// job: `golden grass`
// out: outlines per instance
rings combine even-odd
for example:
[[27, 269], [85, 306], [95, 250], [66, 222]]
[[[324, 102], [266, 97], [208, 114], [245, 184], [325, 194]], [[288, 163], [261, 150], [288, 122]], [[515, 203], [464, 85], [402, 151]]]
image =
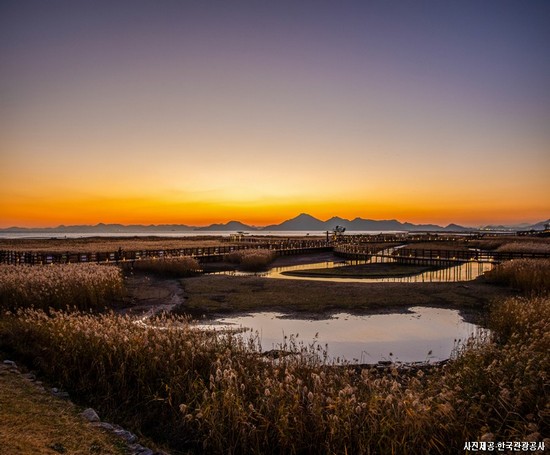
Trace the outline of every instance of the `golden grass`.
[[93, 237], [78, 239], [0, 239], [0, 250], [17, 251], [24, 251], [56, 253], [64, 253], [115, 252], [120, 248], [125, 251], [160, 250], [169, 249], [200, 248], [232, 245], [221, 237], [211, 236], [199, 236], [195, 237], [168, 238], [164, 237], [139, 237], [117, 238]]
[[495, 332], [494, 338], [470, 343], [458, 352], [455, 360], [431, 373], [402, 374], [395, 370], [383, 375], [374, 370], [325, 365], [323, 350], [313, 342], [309, 346], [299, 345], [291, 338], [283, 348], [296, 354], [273, 361], [261, 357], [254, 339], [248, 342], [234, 336], [209, 333], [194, 328], [180, 318], [153, 321], [154, 327], [138, 325], [128, 318], [114, 315], [99, 316], [56, 313], [50, 318], [41, 312], [28, 310], [0, 319], [0, 347], [12, 349], [24, 358], [37, 364], [76, 396], [97, 406], [103, 414], [115, 415], [130, 422], [137, 428], [170, 442], [178, 450], [194, 449], [196, 453], [253, 454], [298, 453], [303, 454], [366, 453], [461, 453], [465, 441], [476, 441], [485, 433], [493, 433], [496, 440], [513, 441], [540, 438], [549, 431], [548, 385], [550, 368], [550, 318], [550, 298], [537, 297], [529, 299], [511, 299], [494, 305], [491, 321]]
[[[495, 302], [491, 312], [490, 324], [494, 331], [493, 339], [486, 343], [473, 342], [465, 347], [456, 360], [450, 363], [440, 375], [435, 375], [430, 384], [432, 391], [442, 393], [452, 402], [455, 414], [463, 425], [462, 436], [465, 440], [479, 439], [482, 433], [492, 433], [497, 440], [523, 441], [530, 440], [539, 440], [550, 431], [550, 392], [548, 388], [550, 377], [550, 321], [547, 316], [550, 312], [550, 298], [540, 296], [529, 298], [512, 298], [502, 302]], [[471, 432], [474, 427], [477, 432]]]
[[187, 256], [181, 256], [183, 257], [169, 258], [164, 258], [147, 260], [135, 261], [132, 266], [133, 270], [143, 272], [153, 273], [162, 276], [183, 277], [192, 275], [200, 271], [201, 267], [197, 259]]
[[487, 238], [472, 240], [468, 242], [471, 247], [478, 248], [485, 250], [508, 252], [541, 252], [548, 251], [548, 247], [550, 244], [550, 239], [547, 237], [538, 237], [528, 236], [524, 237], [512, 235], [504, 235], [502, 236], [488, 236]]
[[101, 265], [90, 263], [81, 264], [62, 264], [35, 266], [23, 265], [10, 265], [0, 264], [0, 309], [13, 309], [21, 307], [49, 308], [64, 309], [75, 308], [80, 310], [97, 309], [105, 306], [114, 300], [121, 298], [124, 291], [121, 271], [118, 267], [110, 265]]
[[492, 283], [509, 286], [520, 291], [530, 293], [546, 293], [550, 292], [550, 259], [514, 259], [500, 264], [490, 271], [485, 274], [486, 280]]
[[121, 455], [127, 453], [120, 440], [92, 427], [79, 416], [77, 408], [70, 403], [53, 397], [48, 393], [23, 379], [21, 375], [12, 373], [9, 369], [0, 366], [0, 450], [3, 454], [16, 455], [49, 455], [57, 453], [52, 447], [57, 448], [57, 452], [64, 450], [66, 454], [79, 455], [102, 454]]
[[276, 256], [274, 251], [266, 249], [248, 249], [244, 250], [240, 250], [234, 251], [227, 255], [227, 261], [239, 264], [242, 270], [251, 271], [258, 271], [263, 270], [274, 260]]
[[496, 250], [497, 252], [528, 253], [550, 253], [550, 240], [546, 239], [541, 239], [538, 241], [514, 241], [502, 244]]

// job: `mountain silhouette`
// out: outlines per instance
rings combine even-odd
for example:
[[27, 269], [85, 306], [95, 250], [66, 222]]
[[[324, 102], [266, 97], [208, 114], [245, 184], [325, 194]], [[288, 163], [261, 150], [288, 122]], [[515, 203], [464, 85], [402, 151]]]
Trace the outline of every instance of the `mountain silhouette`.
[[[444, 227], [433, 224], [415, 224], [408, 222], [401, 222], [395, 219], [387, 220], [379, 220], [365, 219], [357, 217], [351, 220], [335, 216], [323, 221], [305, 213], [301, 214], [291, 219], [286, 220], [278, 224], [274, 224], [263, 227], [251, 226], [235, 220], [224, 223], [212, 224], [208, 226], [191, 226], [182, 224], [136, 225], [109, 224], [99, 223], [95, 225], [74, 225], [68, 226], [62, 225], [52, 228], [36, 228], [14, 227], [0, 229], [1, 233], [48, 233], [57, 234], [72, 233], [95, 234], [106, 233], [110, 234], [123, 233], [149, 233], [153, 235], [159, 233], [182, 233], [196, 231], [246, 231], [250, 232], [275, 231], [331, 231], [337, 226], [346, 227], [346, 232], [361, 231], [417, 231], [436, 231], [459, 232], [469, 231], [476, 228], [465, 227], [452, 223]], [[525, 223], [512, 226], [498, 226], [494, 225], [486, 226], [481, 229], [504, 230], [543, 230], [550, 220], [546, 220], [533, 224]]]

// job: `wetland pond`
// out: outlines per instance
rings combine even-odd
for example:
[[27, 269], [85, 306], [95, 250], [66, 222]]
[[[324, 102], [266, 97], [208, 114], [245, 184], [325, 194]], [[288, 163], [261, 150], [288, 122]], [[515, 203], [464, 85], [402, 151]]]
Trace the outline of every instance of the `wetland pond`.
[[306, 346], [313, 344], [322, 352], [325, 348], [328, 361], [339, 363], [343, 361], [361, 364], [374, 364], [380, 361], [387, 361], [407, 363], [420, 362], [438, 362], [449, 358], [456, 347], [470, 337], [480, 334], [485, 329], [465, 321], [457, 310], [428, 307], [413, 307], [405, 311], [395, 313], [355, 315], [344, 313], [335, 314], [325, 319], [300, 319], [274, 312], [262, 312], [230, 317], [226, 317], [198, 324], [197, 327], [224, 331], [231, 330], [239, 331], [244, 338], [257, 336], [263, 352], [285, 348], [284, 343], [289, 343], [291, 339]]
[[[231, 317], [226, 317], [199, 324], [198, 326], [211, 329], [239, 331], [245, 337], [257, 336], [263, 351], [285, 349], [284, 343], [292, 339], [306, 346], [315, 343], [315, 348], [325, 349], [329, 362], [346, 362], [362, 364], [375, 364], [381, 361], [390, 361], [398, 363], [437, 362], [448, 359], [456, 348], [470, 337], [479, 335], [487, 330], [479, 326], [465, 321], [457, 310], [429, 307], [412, 307], [404, 311], [359, 315], [355, 314], [339, 313], [322, 318], [305, 319], [274, 312], [260, 312]], [[493, 268], [492, 264], [472, 261], [448, 267], [432, 269], [402, 276], [378, 277], [362, 277], [330, 276], [332, 270], [348, 266], [364, 266], [370, 264], [395, 263], [392, 259], [374, 258], [367, 261], [350, 261], [340, 260], [275, 267], [266, 272], [256, 273], [233, 271], [217, 273], [239, 276], [254, 275], [272, 279], [289, 279], [367, 283], [394, 282], [418, 283], [441, 282], [466, 282], [477, 278]], [[322, 272], [315, 276], [307, 276], [308, 272], [314, 275], [323, 269], [328, 272], [324, 277]]]
[[241, 276], [247, 276], [251, 275], [279, 279], [291, 279], [325, 281], [344, 282], [361, 282], [365, 283], [372, 282], [400, 282], [415, 283], [438, 282], [451, 282], [468, 281], [473, 280], [492, 269], [493, 265], [489, 263], [473, 262], [469, 262], [454, 266], [431, 270], [427, 270], [421, 273], [401, 276], [377, 277], [357, 277], [335, 276], [312, 276], [292, 274], [298, 272], [328, 270], [345, 267], [372, 264], [370, 261], [342, 261], [340, 262], [328, 262], [280, 267], [275, 267], [265, 272], [247, 272], [235, 271], [215, 272], [218, 274]]

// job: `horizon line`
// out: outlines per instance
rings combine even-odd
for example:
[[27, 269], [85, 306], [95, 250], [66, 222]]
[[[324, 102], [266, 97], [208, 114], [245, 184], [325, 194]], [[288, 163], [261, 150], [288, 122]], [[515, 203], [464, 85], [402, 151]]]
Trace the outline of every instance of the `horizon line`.
[[450, 222], [442, 226], [435, 222], [425, 222], [417, 223], [406, 221], [401, 221], [395, 218], [387, 219], [377, 219], [356, 217], [349, 219], [335, 215], [324, 220], [303, 212], [298, 215], [284, 220], [278, 223], [273, 223], [262, 225], [249, 224], [236, 219], [232, 219], [225, 222], [221, 221], [202, 225], [195, 225], [184, 223], [130, 223], [126, 224], [118, 222], [106, 222], [67, 224], [62, 223], [57, 225], [43, 226], [35, 226], [15, 225], [0, 227], [0, 230], [20, 229], [33, 230], [45, 229], [52, 230], [60, 228], [83, 227], [92, 227], [116, 225], [127, 228], [130, 227], [158, 227], [165, 226], [169, 227], [178, 226], [184, 226], [193, 229], [198, 229], [207, 228], [216, 225], [226, 225], [230, 223], [239, 223], [251, 228], [261, 230], [271, 226], [278, 226], [286, 222], [291, 221], [303, 215], [311, 217], [318, 221], [325, 223], [334, 218], [338, 218], [343, 221], [352, 222], [356, 220], [379, 222], [396, 222], [402, 224], [412, 224], [416, 226], [433, 225], [443, 227], [447, 227], [451, 225], [456, 225], [463, 228], [475, 229], [487, 226], [508, 226], [508, 227], [543, 223], [548, 220], [542, 220], [534, 222], [524, 221], [509, 223], [496, 222], [480, 224], [476, 226], [468, 225], [464, 225], [457, 222]]

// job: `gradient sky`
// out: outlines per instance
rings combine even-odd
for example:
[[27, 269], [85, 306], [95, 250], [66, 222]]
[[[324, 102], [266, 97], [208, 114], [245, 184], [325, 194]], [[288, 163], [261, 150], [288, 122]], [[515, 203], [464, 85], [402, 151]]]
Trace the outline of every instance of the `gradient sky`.
[[337, 216], [477, 226], [490, 223], [536, 222], [550, 218], [550, 1], [389, 1], [115, 1], [49, 1], [1, 0], [0, 5], [0, 227], [109, 223], [179, 223], [202, 225], [234, 219], [255, 225], [275, 224], [305, 211], [321, 219]]

